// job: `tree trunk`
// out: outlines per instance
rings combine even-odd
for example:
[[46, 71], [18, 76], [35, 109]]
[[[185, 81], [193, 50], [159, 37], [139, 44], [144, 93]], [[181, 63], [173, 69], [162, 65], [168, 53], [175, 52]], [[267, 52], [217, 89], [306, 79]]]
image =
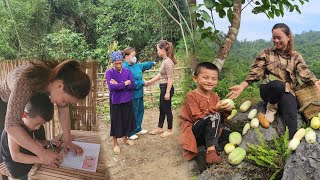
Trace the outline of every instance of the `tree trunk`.
[[[194, 32], [196, 29], [196, 18], [195, 18], [191, 20], [191, 17], [190, 19], [191, 27], [193, 30]], [[195, 0], [188, 0], [188, 3], [189, 7], [193, 5], [196, 5], [197, 3], [197, 1]], [[190, 10], [189, 11], [190, 13]]]
[[240, 2], [243, 0], [234, 0], [233, 5], [233, 9], [231, 27], [230, 25], [228, 33], [223, 43], [220, 47], [215, 60], [214, 61], [215, 65], [216, 64], [220, 71], [221, 71], [222, 68], [224, 64], [225, 59], [227, 56], [238, 34], [240, 28], [241, 12], [242, 3]]

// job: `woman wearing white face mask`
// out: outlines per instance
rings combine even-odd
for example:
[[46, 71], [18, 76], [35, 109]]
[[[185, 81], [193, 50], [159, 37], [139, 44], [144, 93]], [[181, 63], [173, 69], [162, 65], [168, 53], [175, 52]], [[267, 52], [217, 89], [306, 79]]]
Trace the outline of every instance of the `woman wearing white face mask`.
[[149, 132], [141, 127], [144, 114], [144, 108], [143, 91], [143, 87], [145, 84], [142, 74], [145, 70], [147, 70], [151, 68], [155, 65], [155, 62], [150, 62], [136, 63], [137, 61], [135, 49], [133, 48], [128, 47], [122, 51], [122, 53], [126, 61], [122, 64], [124, 68], [128, 68], [131, 72], [133, 76], [134, 80], [134, 88], [132, 94], [132, 102], [135, 116], [136, 120], [136, 126], [135, 130], [130, 133], [129, 139], [138, 139], [138, 134], [140, 135], [145, 134]]

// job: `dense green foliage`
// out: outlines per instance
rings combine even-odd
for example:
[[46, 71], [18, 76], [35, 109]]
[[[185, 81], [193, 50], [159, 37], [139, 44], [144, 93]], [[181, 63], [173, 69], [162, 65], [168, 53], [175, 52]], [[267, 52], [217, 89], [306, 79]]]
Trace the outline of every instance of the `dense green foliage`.
[[[161, 39], [167, 39], [174, 42], [178, 41], [181, 37], [180, 31], [176, 23], [168, 15], [156, 1], [124, 0], [35, 0], [28, 1], [16, 0], [4, 0], [0, 5], [0, 59], [33, 59], [37, 58], [54, 59], [60, 59], [75, 58], [80, 60], [85, 59], [91, 56], [99, 60], [105, 64], [108, 59], [107, 49], [110, 44], [117, 40], [121, 50], [128, 46], [136, 47], [141, 59], [156, 58], [155, 49], [155, 43]], [[177, 13], [170, 0], [164, 0], [162, 1], [173, 16], [176, 17]], [[177, 3], [186, 17], [188, 12], [186, 4], [184, 0], [178, 0]]]
[[[139, 54], [139, 58], [143, 60], [157, 57], [156, 56], [155, 51], [155, 44], [161, 39], [166, 39], [175, 42], [181, 38], [181, 34], [175, 23], [162, 9], [156, 1], [125, 0], [116, 0], [111, 1], [106, 1], [102, 6], [102, 13], [98, 15], [95, 21], [96, 23], [96, 29], [99, 36], [97, 40], [97, 47], [96, 52], [104, 53], [103, 49], [115, 40], [119, 42], [121, 48], [124, 48], [128, 46], [135, 47]], [[177, 15], [176, 14], [171, 4], [168, 0], [164, 1], [164, 2], [173, 15]], [[184, 2], [180, 0], [181, 4]]]
[[83, 59], [83, 57], [87, 57], [91, 55], [88, 44], [86, 43], [84, 38], [81, 33], [75, 33], [70, 30], [62, 28], [60, 31], [53, 33], [48, 34], [45, 38], [46, 43], [44, 47], [46, 53], [45, 53], [49, 58], [56, 59]]

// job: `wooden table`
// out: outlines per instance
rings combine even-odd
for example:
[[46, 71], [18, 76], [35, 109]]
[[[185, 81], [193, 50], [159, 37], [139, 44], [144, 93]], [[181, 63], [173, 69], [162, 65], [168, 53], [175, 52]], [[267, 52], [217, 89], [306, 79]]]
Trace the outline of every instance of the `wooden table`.
[[[55, 168], [51, 168], [45, 165], [41, 165], [39, 169], [34, 173], [29, 173], [28, 178], [30, 180], [107, 180], [109, 179], [109, 175], [108, 171], [106, 167], [104, 155], [103, 144], [102, 145], [101, 142], [98, 132], [87, 131], [71, 130], [72, 140], [84, 142], [101, 144], [100, 148], [99, 159], [98, 161], [97, 172], [91, 172], [80, 170], [64, 167]], [[35, 164], [33, 168], [35, 168]]]

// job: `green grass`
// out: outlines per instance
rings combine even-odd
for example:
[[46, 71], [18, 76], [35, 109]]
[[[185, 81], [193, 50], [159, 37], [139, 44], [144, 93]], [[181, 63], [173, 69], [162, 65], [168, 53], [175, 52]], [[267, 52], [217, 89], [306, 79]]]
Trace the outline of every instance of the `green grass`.
[[110, 121], [110, 112], [109, 103], [108, 101], [104, 101], [104, 102], [97, 103], [97, 107], [96, 105], [97, 109], [96, 107], [97, 114], [101, 114], [101, 117], [104, 117], [100, 120], [105, 120], [108, 124]]

